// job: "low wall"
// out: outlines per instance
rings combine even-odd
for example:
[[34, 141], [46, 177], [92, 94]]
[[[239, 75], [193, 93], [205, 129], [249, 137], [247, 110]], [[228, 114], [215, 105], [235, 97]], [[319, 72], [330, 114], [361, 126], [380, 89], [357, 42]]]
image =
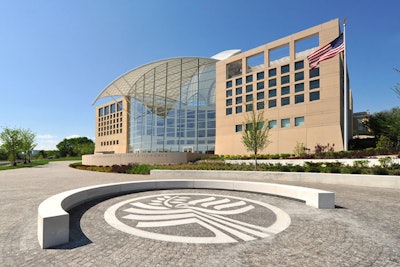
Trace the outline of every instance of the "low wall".
[[130, 163], [149, 164], [176, 164], [185, 163], [196, 160], [208, 157], [211, 155], [204, 154], [185, 152], [153, 152], [151, 153], [136, 153], [106, 154], [102, 154], [82, 155], [82, 164], [85, 165], [108, 166], [111, 166], [115, 164], [120, 165], [126, 165]]

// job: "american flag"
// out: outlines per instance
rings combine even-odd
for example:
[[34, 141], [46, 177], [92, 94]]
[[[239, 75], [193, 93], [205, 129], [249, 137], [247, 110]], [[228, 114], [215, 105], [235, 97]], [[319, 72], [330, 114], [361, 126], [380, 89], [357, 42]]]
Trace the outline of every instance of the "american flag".
[[307, 57], [309, 61], [309, 65], [311, 69], [316, 68], [319, 64], [320, 62], [331, 58], [344, 51], [344, 41], [343, 34], [340, 34], [337, 38], [328, 44], [317, 50], [311, 54]]

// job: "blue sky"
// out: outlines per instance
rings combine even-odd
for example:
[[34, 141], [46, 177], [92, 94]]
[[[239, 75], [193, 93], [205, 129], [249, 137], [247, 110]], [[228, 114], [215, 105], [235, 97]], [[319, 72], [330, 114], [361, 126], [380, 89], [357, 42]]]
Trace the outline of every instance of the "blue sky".
[[182, 56], [200, 56], [209, 57], [221, 51], [231, 49], [247, 50], [333, 19], [347, 17], [347, 57], [355, 110], [376, 112], [400, 105], [400, 100], [391, 89], [400, 79], [400, 73], [395, 72], [392, 68], [400, 68], [400, 0], [374, 1], [341, 0], [337, 1], [307, 0], [302, 1], [204, 0], [199, 1], [177, 0], [142, 1], [118, 0], [70, 0], [47, 1], [41, 0], [1, 0], [0, 5], [0, 102], [2, 108], [0, 114], [0, 127], [15, 127], [31, 129], [37, 136], [38, 149], [55, 149], [56, 144], [66, 138], [77, 136], [85, 136], [94, 140], [95, 122], [95, 107], [91, 104], [98, 94], [110, 83], [124, 73], [139, 66], [159, 59]]

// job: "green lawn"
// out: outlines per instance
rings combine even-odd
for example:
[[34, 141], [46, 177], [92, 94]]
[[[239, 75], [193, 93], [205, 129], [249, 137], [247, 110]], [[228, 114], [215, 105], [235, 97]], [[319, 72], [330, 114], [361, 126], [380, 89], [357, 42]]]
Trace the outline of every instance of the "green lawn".
[[64, 157], [66, 158], [48, 159], [44, 159], [32, 160], [31, 163], [23, 164], [25, 163], [19, 163], [15, 166], [11, 166], [7, 165], [3, 166], [0, 166], [0, 171], [5, 170], [15, 169], [22, 168], [26, 168], [38, 166], [47, 164], [52, 161], [69, 161], [74, 160], [81, 161], [81, 157]]

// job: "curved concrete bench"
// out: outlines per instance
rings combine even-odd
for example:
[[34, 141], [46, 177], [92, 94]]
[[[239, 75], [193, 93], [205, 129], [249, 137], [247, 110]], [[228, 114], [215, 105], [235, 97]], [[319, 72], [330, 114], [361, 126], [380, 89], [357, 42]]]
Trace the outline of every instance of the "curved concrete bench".
[[67, 243], [69, 242], [69, 215], [68, 211], [72, 208], [96, 198], [113, 195], [120, 195], [125, 193], [152, 190], [173, 189], [217, 189], [243, 191], [249, 192], [262, 193], [287, 197], [304, 201], [308, 205], [318, 208], [335, 208], [335, 193], [316, 189], [287, 185], [267, 183], [220, 180], [148, 180], [146, 181], [141, 181], [107, 184], [87, 187], [66, 191], [53, 196], [45, 200], [39, 205], [38, 212], [38, 240], [42, 248], [48, 248]]

